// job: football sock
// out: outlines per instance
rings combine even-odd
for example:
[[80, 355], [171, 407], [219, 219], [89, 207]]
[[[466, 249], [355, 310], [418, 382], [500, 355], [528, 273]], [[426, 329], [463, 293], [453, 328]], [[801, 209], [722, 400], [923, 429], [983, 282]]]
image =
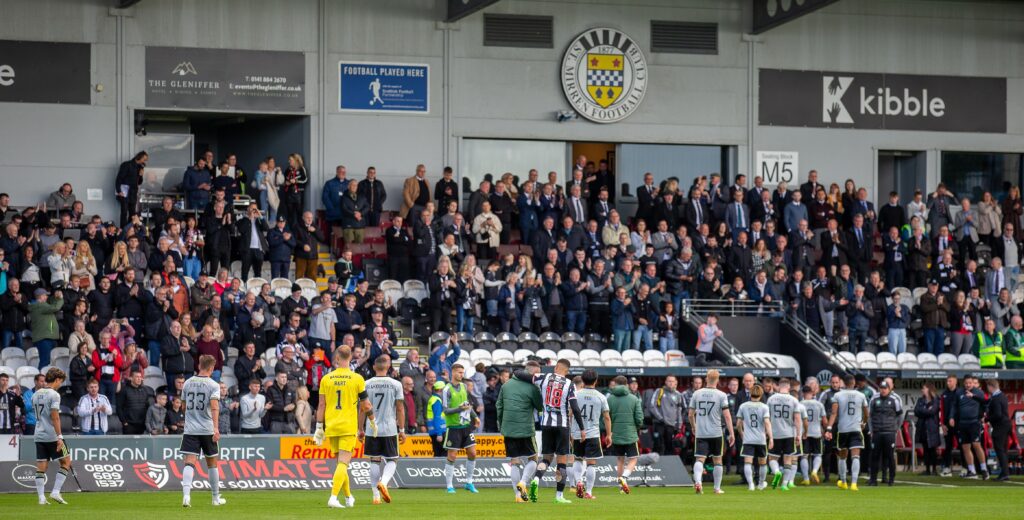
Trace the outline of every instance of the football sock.
[[809, 471], [809, 464], [807, 458], [801, 458], [799, 463], [800, 465], [800, 471], [802, 475], [804, 480], [809, 480], [810, 476]]
[[387, 460], [384, 464], [380, 481], [386, 486], [389, 484], [395, 473], [397, 469], [397, 460]]
[[839, 457], [838, 462], [838, 477], [840, 481], [846, 482], [847, 468], [847, 464], [845, 458]]
[[794, 479], [796, 471], [796, 465], [790, 464], [785, 466], [784, 471], [783, 483], [786, 484], [792, 483]]
[[769, 466], [773, 474], [779, 472], [779, 464], [777, 459], [770, 459], [769, 462]]
[[214, 498], [219, 497], [219, 468], [217, 466], [208, 469], [208, 480], [211, 489], [211, 493]]
[[693, 474], [693, 480], [696, 482], [702, 482], [702, 477], [704, 470], [704, 463], [701, 461], [697, 461], [694, 463]]
[[632, 469], [626, 468], [624, 468], [623, 472], [622, 477], [628, 479], [632, 472]]
[[720, 490], [721, 486], [722, 476], [723, 478], [724, 469], [719, 463], [713, 466], [714, 490]]
[[525, 483], [529, 480], [535, 475], [537, 467], [537, 462], [533, 460], [528, 460], [524, 466], [522, 471], [521, 478], [521, 482]]
[[466, 468], [466, 483], [471, 484], [475, 481], [473, 476], [475, 471], [475, 459], [473, 460], [467, 460], [465, 468]]
[[591, 493], [596, 481], [596, 466], [588, 464], [586, 468], [586, 475], [585, 484], [587, 493]]
[[754, 486], [753, 473], [753, 469], [752, 464], [746, 463], [744, 465], [744, 475], [746, 480], [751, 488]]
[[446, 462], [444, 470], [445, 481], [448, 488], [453, 488], [454, 468], [454, 462]]
[[348, 465], [339, 462], [334, 473], [332, 481], [332, 496], [337, 497], [344, 489], [345, 493], [345, 497], [349, 495], [348, 488], [348, 475], [347, 473]]
[[45, 484], [45, 473], [37, 471], [35, 477], [35, 483], [38, 496], [40, 500], [45, 500], [45, 492], [44, 488]]
[[853, 456], [851, 464], [851, 483], [856, 483], [858, 480], [860, 469], [860, 456]]
[[767, 471], [768, 469], [766, 465], [763, 464], [759, 466], [759, 483], [765, 483], [766, 481], [767, 475]]
[[542, 481], [545, 473], [549, 466], [550, 462], [546, 460], [542, 460], [538, 465], [537, 463], [537, 468], [534, 476], [539, 480], [537, 481]]
[[377, 485], [380, 481], [381, 475], [381, 468], [379, 463], [371, 462], [370, 470], [371, 484], [371, 488], [373, 496], [375, 499], [380, 497], [379, 490], [377, 489]]
[[567, 469], [566, 464], [560, 463], [557, 466], [557, 475], [556, 490], [559, 494], [557, 496], [561, 497], [564, 490], [566, 484], [567, 474]]
[[517, 484], [521, 482], [522, 474], [522, 469], [518, 464], [512, 463], [510, 466], [510, 475], [513, 489], [515, 490], [517, 496], [519, 496]]
[[817, 473], [819, 470], [821, 466], [822, 462], [822, 456], [820, 455], [814, 455], [812, 467], [812, 473]]
[[59, 495], [64, 484], [68, 474], [68, 469], [60, 468], [55, 476], [54, 486], [52, 492]]
[[195, 467], [191, 464], [186, 464], [182, 472], [182, 481], [181, 481], [183, 493], [186, 498], [190, 497], [190, 493], [192, 488], [192, 482], [194, 477]]
[[584, 476], [585, 462], [577, 460], [574, 464], [572, 470], [572, 474], [574, 482], [585, 482]]

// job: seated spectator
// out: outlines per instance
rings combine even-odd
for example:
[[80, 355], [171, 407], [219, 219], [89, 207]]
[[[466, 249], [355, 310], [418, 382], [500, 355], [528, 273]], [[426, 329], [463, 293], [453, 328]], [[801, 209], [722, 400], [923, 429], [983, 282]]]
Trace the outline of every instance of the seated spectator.
[[155, 399], [155, 402], [151, 405], [147, 411], [146, 420], [146, 426], [147, 432], [151, 435], [163, 435], [168, 433], [167, 422], [167, 396], [164, 394], [158, 394]]
[[105, 435], [108, 430], [108, 416], [113, 414], [113, 406], [106, 396], [99, 393], [99, 383], [94, 380], [90, 380], [86, 387], [87, 393], [82, 395], [75, 410], [81, 430], [82, 435]]

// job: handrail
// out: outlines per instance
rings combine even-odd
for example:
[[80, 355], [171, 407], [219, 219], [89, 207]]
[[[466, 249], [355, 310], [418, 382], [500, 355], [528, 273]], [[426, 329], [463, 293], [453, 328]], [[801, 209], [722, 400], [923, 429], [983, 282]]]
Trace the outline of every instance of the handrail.
[[[712, 302], [720, 304], [724, 301], [714, 300], [683, 300], [681, 307], [681, 319], [697, 328], [707, 321], [704, 314], [710, 312], [720, 312]], [[748, 358], [730, 341], [724, 335], [715, 339], [714, 346], [728, 358], [729, 364], [739, 366], [761, 366], [749, 358]], [[731, 303], [732, 312], [735, 313], [735, 305]], [[765, 367], [769, 369], [778, 367]]]

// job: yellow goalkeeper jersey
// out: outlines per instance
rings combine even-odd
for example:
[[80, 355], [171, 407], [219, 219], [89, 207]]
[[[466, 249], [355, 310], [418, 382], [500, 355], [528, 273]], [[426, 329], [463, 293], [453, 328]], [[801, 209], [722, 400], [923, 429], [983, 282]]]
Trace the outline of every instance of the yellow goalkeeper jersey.
[[320, 383], [319, 393], [325, 404], [325, 433], [327, 437], [354, 435], [358, 434], [358, 409], [360, 400], [366, 398], [365, 389], [365, 379], [348, 368], [341, 368], [331, 372], [322, 379]]

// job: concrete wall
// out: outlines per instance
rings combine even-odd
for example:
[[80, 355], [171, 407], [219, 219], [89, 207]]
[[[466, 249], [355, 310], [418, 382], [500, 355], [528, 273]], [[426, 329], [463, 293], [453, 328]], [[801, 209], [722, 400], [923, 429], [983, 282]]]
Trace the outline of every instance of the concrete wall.
[[[929, 183], [937, 182], [939, 150], [1024, 151], [1024, 42], [1019, 37], [1024, 5], [1003, 2], [916, 0], [845, 0], [752, 39], [744, 37], [751, 14], [747, 0], [645, 0], [641, 6], [629, 0], [502, 0], [484, 12], [550, 15], [554, 18], [554, 49], [483, 47], [483, 15], [475, 14], [444, 30], [442, 0], [144, 0], [121, 17], [113, 16], [111, 0], [3, 0], [0, 30], [1, 39], [87, 42], [92, 44], [92, 83], [105, 85], [88, 106], [0, 104], [0, 189], [13, 193], [16, 203], [34, 203], [69, 178], [83, 197], [89, 187], [104, 189], [104, 202], [87, 202], [87, 211], [113, 215], [112, 180], [117, 164], [131, 155], [132, 110], [145, 108], [143, 84], [145, 45], [160, 45], [300, 51], [306, 53], [306, 115], [310, 116], [311, 157], [306, 160], [317, 186], [341, 163], [357, 176], [372, 163], [392, 193], [391, 202], [397, 208], [402, 180], [421, 162], [435, 178], [447, 163], [458, 169], [460, 139], [473, 137], [612, 142], [737, 145], [740, 172], [748, 172], [756, 149], [800, 151], [801, 170], [817, 168], [828, 181], [848, 178], [874, 189], [875, 149], [927, 150]], [[756, 70], [760, 68], [815, 69], [922, 74], [1008, 76], [1008, 133], [1003, 135], [924, 132], [807, 129], [756, 127]], [[641, 107], [624, 122], [605, 126], [582, 121], [556, 123], [554, 111], [568, 108], [557, 75], [562, 53], [571, 38], [596, 24], [622, 28], [642, 46], [651, 69], [649, 90]], [[356, 115], [337, 112], [337, 64], [340, 59], [425, 63], [431, 66], [430, 115]], [[650, 53], [650, 19], [718, 22], [719, 54], [709, 55]]]

